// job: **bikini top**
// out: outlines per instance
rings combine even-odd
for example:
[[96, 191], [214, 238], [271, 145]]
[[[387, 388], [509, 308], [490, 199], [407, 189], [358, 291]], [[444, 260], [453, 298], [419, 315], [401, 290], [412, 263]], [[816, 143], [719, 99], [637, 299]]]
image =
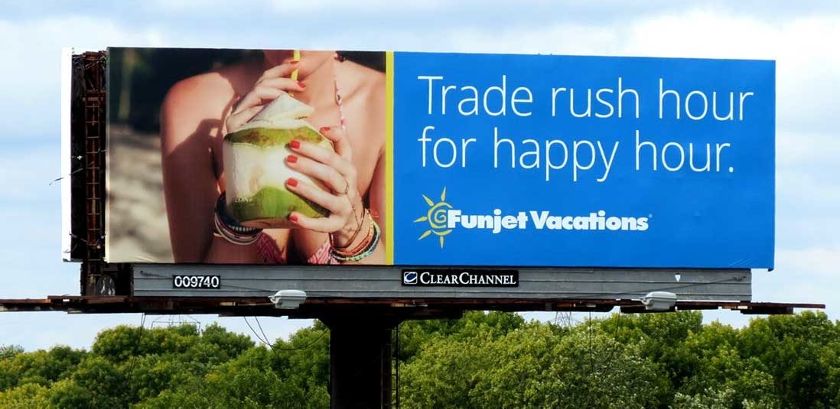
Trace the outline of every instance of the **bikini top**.
[[[262, 231], [257, 238], [256, 245], [263, 262], [267, 264], [287, 264], [287, 259], [285, 254], [277, 245], [276, 241], [270, 236]], [[315, 253], [309, 256], [304, 264], [315, 265], [335, 264], [335, 260], [331, 257], [330, 252], [331, 247], [328, 239], [317, 249]]]

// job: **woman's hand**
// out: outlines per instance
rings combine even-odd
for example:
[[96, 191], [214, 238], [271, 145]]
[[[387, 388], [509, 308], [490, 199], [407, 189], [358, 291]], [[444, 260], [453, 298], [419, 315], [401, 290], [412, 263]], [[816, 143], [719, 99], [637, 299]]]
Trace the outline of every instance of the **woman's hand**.
[[250, 120], [269, 103], [285, 92], [301, 92], [306, 88], [302, 83], [288, 78], [298, 65], [298, 61], [294, 60], [273, 67], [265, 71], [255, 83], [254, 88], [239, 100], [226, 120], [226, 133], [235, 131]]
[[352, 162], [352, 153], [350, 144], [340, 126], [320, 128], [320, 132], [333, 142], [335, 151], [310, 143], [294, 139], [289, 145], [294, 154], [287, 156], [286, 161], [289, 167], [319, 181], [326, 187], [327, 191], [304, 181], [291, 178], [286, 181], [286, 188], [330, 211], [329, 218], [311, 218], [294, 211], [289, 217], [290, 221], [303, 228], [332, 234], [334, 245], [341, 247], [349, 246], [351, 240], [355, 237], [365, 221], [363, 201], [357, 187], [357, 171]]

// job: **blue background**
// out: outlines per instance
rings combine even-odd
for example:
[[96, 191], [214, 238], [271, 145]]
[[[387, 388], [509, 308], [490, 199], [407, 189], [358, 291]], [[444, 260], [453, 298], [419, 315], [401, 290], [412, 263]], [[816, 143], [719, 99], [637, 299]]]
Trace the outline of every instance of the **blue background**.
[[[394, 122], [394, 263], [404, 265], [652, 267], [772, 268], [774, 259], [774, 191], [775, 63], [764, 61], [474, 54], [395, 53]], [[507, 214], [530, 210], [547, 210], [556, 215], [584, 216], [601, 209], [614, 216], [651, 217], [648, 231], [569, 231], [535, 230], [530, 222], [528, 230], [505, 230], [495, 235], [487, 230], [454, 229], [441, 249], [436, 235], [417, 240], [430, 225], [413, 221], [429, 210], [422, 194], [436, 201], [445, 186], [449, 204], [467, 214], [490, 214], [497, 207]], [[500, 128], [500, 137], [513, 139], [520, 154], [522, 139], [562, 139], [571, 148], [573, 140], [601, 141], [610, 150], [615, 141], [621, 142], [608, 179], [601, 184], [594, 180], [603, 174], [598, 164], [573, 183], [569, 167], [552, 173], [550, 182], [544, 181], [544, 169], [510, 169], [507, 144], [500, 152], [500, 168], [493, 169], [493, 126]], [[699, 120], [673, 119], [673, 99], [667, 98], [665, 119], [659, 120], [659, 78], [664, 78], [666, 88], [677, 90], [684, 99], [690, 90], [717, 91], [728, 109], [728, 91], [744, 91], [756, 93], [746, 101], [745, 121]], [[636, 119], [628, 96], [623, 118], [572, 118], [566, 109], [567, 95], [558, 106], [557, 117], [550, 116], [552, 87], [574, 87], [580, 105], [586, 89], [616, 88], [618, 76], [623, 78], [623, 87], [636, 89], [641, 97], [640, 119]], [[650, 171], [650, 151], [645, 147], [641, 171], [635, 171], [635, 131], [639, 129], [643, 140], [653, 141], [660, 150], [667, 141], [677, 141], [686, 147], [690, 141], [701, 148], [697, 163], [705, 163], [705, 145], [728, 142], [733, 146], [724, 150], [721, 172], [694, 173], [685, 166], [681, 172], [667, 171]], [[446, 115], [440, 115], [439, 85], [473, 85], [481, 89], [500, 84], [502, 74], [507, 75], [508, 107], [507, 116], [461, 116], [457, 111], [458, 89], [450, 92]], [[467, 167], [440, 168], [429, 162], [422, 168], [420, 138], [426, 125], [433, 125], [427, 156], [437, 137], [479, 139], [469, 147]], [[527, 86], [534, 94], [530, 117], [514, 116], [510, 108], [510, 93], [518, 86]], [[436, 82], [435, 111], [427, 115], [428, 82], [416, 79], [420, 75], [444, 75], [444, 80]], [[499, 104], [494, 94], [493, 108]]]

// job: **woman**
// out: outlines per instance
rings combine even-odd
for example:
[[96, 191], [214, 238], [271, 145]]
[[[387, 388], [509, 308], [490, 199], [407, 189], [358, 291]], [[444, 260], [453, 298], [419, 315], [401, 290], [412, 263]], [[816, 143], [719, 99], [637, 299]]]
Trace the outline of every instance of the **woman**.
[[[173, 253], [176, 262], [219, 263], [335, 263], [336, 257], [324, 257], [325, 250], [343, 249], [356, 248], [375, 222], [384, 233], [384, 194], [385, 86], [383, 73], [343, 57], [342, 52], [302, 52], [299, 60], [294, 60], [292, 51], [264, 51], [262, 59], [248, 61], [182, 80], [172, 87], [164, 100], [161, 112], [162, 157], [164, 186]], [[293, 212], [288, 218], [298, 229], [265, 229], [256, 242], [248, 245], [234, 244], [219, 234], [214, 224], [217, 200], [225, 188], [224, 165], [222, 158], [222, 140], [229, 129], [236, 130], [282, 93], [287, 93], [314, 108], [314, 112], [307, 120], [334, 144], [335, 152], [304, 142], [290, 143], [293, 153], [285, 159], [289, 167], [319, 181], [329, 188], [323, 191], [291, 178], [285, 183], [288, 189], [332, 211], [329, 217], [314, 219]], [[358, 261], [342, 260], [346, 263], [384, 264], [384, 238], [380, 237], [380, 242], [367, 257]]]

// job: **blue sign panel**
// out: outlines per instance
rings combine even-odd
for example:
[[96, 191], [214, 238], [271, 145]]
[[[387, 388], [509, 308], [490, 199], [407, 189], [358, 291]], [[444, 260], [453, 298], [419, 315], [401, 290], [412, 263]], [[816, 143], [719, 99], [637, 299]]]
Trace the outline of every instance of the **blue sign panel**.
[[466, 54], [396, 53], [393, 62], [393, 216], [394, 264], [405, 265], [756, 268], [774, 267], [774, 203], [775, 63], [769, 61]]

